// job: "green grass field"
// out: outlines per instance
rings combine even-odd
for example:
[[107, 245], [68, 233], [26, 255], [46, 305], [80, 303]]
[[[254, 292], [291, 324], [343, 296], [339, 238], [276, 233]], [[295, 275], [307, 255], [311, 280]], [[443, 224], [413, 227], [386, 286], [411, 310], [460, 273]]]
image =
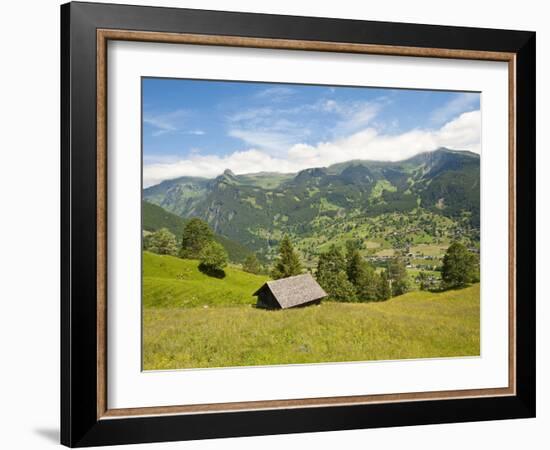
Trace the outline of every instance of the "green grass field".
[[153, 308], [185, 308], [210, 306], [247, 305], [254, 303], [256, 298], [251, 295], [269, 278], [262, 276], [250, 274], [231, 266], [225, 269], [226, 277], [221, 279], [208, 276], [198, 271], [198, 261], [190, 260], [183, 260], [175, 257], [158, 255], [144, 251], [143, 256], [143, 303], [144, 309]]
[[224, 279], [211, 278], [198, 271], [196, 261], [156, 255], [145, 252], [143, 256], [143, 365], [144, 370], [282, 364], [463, 356], [478, 356], [480, 349], [479, 332], [480, 308], [478, 284], [461, 290], [440, 293], [412, 292], [385, 302], [371, 303], [345, 303], [323, 302], [320, 306], [274, 311], [259, 310], [253, 307], [255, 298], [251, 295], [267, 278], [246, 273], [235, 267], [228, 267]]

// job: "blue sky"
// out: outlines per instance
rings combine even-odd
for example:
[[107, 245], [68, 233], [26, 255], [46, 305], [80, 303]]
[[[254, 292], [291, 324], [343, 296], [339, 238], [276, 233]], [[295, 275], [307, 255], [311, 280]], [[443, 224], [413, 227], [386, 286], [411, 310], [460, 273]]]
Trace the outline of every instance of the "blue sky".
[[264, 171], [293, 172], [304, 168], [323, 166], [349, 159], [399, 160], [423, 151], [431, 151], [441, 146], [480, 152], [480, 94], [474, 93], [286, 84], [145, 78], [142, 82], [144, 185], [151, 185], [167, 179], [185, 175], [214, 177], [228, 167], [236, 173]]

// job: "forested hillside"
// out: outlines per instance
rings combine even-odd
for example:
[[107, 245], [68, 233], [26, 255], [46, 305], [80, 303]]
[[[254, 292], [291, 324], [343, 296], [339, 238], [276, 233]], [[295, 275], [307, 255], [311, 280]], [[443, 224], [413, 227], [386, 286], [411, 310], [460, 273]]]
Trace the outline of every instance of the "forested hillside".
[[[442, 244], [456, 238], [464, 239], [474, 248], [479, 240], [480, 168], [479, 154], [441, 149], [434, 152], [424, 153], [403, 161], [389, 162], [356, 160], [321, 168], [306, 169], [296, 174], [265, 173], [237, 175], [228, 170], [214, 179], [187, 177], [166, 181], [143, 190], [144, 200], [162, 207], [174, 215], [144, 205], [144, 230], [155, 229], [161, 221], [177, 235], [177, 217], [185, 218], [198, 217], [208, 222], [224, 246], [235, 244], [242, 246], [239, 250], [242, 257], [245, 248], [256, 253], [264, 260], [272, 260], [275, 250], [283, 235], [290, 235], [306, 259], [315, 259], [318, 248], [331, 240], [343, 237], [369, 241], [372, 248], [405, 250], [417, 244]], [[222, 242], [224, 238], [232, 242]]]

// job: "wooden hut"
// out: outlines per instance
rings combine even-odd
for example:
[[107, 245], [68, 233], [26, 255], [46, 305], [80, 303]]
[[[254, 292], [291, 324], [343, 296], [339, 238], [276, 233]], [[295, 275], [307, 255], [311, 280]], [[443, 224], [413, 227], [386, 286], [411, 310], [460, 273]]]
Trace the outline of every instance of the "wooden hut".
[[304, 274], [267, 282], [252, 295], [258, 296], [257, 303], [257, 307], [269, 309], [283, 309], [314, 304], [318, 304], [327, 294], [310, 274]]

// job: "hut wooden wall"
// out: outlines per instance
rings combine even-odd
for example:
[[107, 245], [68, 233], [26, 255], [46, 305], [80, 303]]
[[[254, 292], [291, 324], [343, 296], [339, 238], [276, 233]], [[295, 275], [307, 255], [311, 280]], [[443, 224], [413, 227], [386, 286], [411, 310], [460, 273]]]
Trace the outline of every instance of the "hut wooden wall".
[[259, 293], [256, 306], [259, 308], [272, 309], [280, 309], [280, 305], [276, 300], [269, 288], [265, 287]]

